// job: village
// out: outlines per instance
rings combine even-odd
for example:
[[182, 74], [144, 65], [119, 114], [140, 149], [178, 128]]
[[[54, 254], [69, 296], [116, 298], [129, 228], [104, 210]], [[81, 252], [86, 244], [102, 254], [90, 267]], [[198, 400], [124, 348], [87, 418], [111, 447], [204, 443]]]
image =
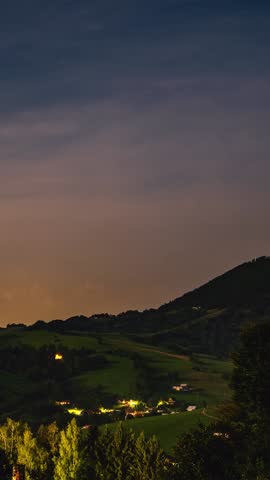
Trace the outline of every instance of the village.
[[[72, 404], [72, 402], [68, 400], [55, 401], [56, 406], [62, 408], [67, 414], [78, 417], [88, 416], [97, 417], [101, 420], [102, 415], [107, 421], [112, 416], [112, 421], [116, 419], [125, 420], [160, 415], [173, 415], [184, 411], [191, 412], [197, 409], [196, 405], [183, 405], [183, 402], [170, 396], [166, 399], [161, 399], [154, 405], [149, 405], [144, 401], [132, 399], [119, 399], [111, 408], [107, 408], [100, 406], [96, 409], [84, 409], [77, 405]], [[170, 390], [185, 393], [194, 391], [195, 389], [188, 385], [189, 384], [181, 384], [172, 386]], [[86, 424], [83, 428], [87, 428]], [[99, 421], [98, 423], [104, 423]]]

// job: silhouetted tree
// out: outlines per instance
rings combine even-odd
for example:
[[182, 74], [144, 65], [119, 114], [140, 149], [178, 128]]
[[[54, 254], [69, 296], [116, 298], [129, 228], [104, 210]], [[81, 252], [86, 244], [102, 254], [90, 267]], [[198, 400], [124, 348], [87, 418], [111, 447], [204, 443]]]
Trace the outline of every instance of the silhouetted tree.
[[206, 427], [201, 425], [197, 430], [186, 434], [180, 437], [174, 451], [176, 464], [172, 478], [176, 480], [239, 480], [239, 473], [235, 471], [235, 452], [234, 445], [226, 434], [219, 433], [215, 435], [212, 427]]
[[55, 457], [55, 465], [54, 480], [80, 480], [85, 478], [85, 455], [83, 449], [83, 444], [81, 435], [81, 431], [77, 424], [75, 419], [72, 419], [64, 431], [63, 429], [60, 434], [59, 451], [59, 455]]

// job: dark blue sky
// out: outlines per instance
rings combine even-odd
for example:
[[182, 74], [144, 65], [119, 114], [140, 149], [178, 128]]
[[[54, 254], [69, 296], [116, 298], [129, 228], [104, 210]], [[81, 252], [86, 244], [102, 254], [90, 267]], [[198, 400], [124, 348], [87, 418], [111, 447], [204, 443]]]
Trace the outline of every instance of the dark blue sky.
[[270, 78], [270, 7], [268, 2], [183, 0], [49, 1], [43, 2], [14, 0], [1, 7], [0, 24], [0, 143], [0, 204], [2, 269], [0, 275], [0, 322], [62, 317], [81, 312], [110, 311], [153, 306], [176, 296], [243, 260], [269, 253], [270, 228], [269, 224]]
[[[244, 76], [269, 75], [269, 65], [268, 59], [270, 38], [268, 2], [219, 2], [188, 0], [142, 1], [60, 1], [34, 2], [9, 1], [6, 7], [1, 7], [1, 80], [6, 88], [1, 90], [1, 102], [8, 111], [43, 104], [47, 106], [67, 102], [92, 101], [131, 93], [135, 102], [155, 102], [156, 98], [165, 94], [160, 87], [147, 92], [146, 87], [155, 79], [160, 82], [180, 76], [189, 80], [190, 76], [224, 75], [224, 84], [229, 76]], [[142, 83], [146, 89], [141, 90]]]

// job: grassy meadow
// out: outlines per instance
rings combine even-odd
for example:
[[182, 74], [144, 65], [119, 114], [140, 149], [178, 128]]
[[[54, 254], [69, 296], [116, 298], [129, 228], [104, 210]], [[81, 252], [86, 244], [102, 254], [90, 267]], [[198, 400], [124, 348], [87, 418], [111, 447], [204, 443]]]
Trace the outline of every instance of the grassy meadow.
[[[172, 453], [172, 449], [176, 445], [177, 439], [181, 434], [185, 433], [194, 428], [200, 423], [206, 425], [210, 423], [211, 419], [203, 414], [203, 409], [192, 412], [185, 412], [172, 415], [157, 416], [140, 418], [123, 422], [124, 428], [132, 428], [135, 432], [139, 433], [143, 430], [146, 435], [155, 435], [159, 440], [161, 447], [168, 453]], [[116, 424], [110, 424], [101, 427], [102, 429], [109, 428], [109, 429], [114, 428]]]

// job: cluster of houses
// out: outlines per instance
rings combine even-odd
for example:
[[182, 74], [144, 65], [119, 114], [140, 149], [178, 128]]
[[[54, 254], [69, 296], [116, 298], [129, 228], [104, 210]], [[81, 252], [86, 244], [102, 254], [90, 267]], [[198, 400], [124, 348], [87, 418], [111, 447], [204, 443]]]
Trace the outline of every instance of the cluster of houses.
[[[177, 407], [177, 401], [170, 397], [166, 400], [161, 400], [154, 406], [150, 406], [140, 400], [128, 399], [122, 399], [118, 400], [116, 405], [112, 408], [105, 408], [102, 406], [95, 410], [86, 410], [70, 404], [72, 403], [68, 400], [64, 400], [55, 402], [57, 406], [62, 407], [69, 415], [82, 416], [83, 414], [98, 415], [110, 415], [119, 414], [126, 420], [134, 418], [139, 418], [156, 415], [164, 415], [180, 413], [182, 408]], [[186, 392], [191, 390], [187, 384], [181, 384], [172, 387], [174, 390]], [[198, 407], [194, 405], [188, 405], [185, 410], [192, 413]]]
[[[168, 400], [160, 400], [156, 406], [148, 406], [146, 403], [134, 400], [118, 400], [118, 404], [120, 407], [125, 409], [125, 419], [136, 418], [155, 415], [163, 415], [175, 406], [176, 401], [170, 397]], [[177, 413], [171, 411], [169, 413]]]

